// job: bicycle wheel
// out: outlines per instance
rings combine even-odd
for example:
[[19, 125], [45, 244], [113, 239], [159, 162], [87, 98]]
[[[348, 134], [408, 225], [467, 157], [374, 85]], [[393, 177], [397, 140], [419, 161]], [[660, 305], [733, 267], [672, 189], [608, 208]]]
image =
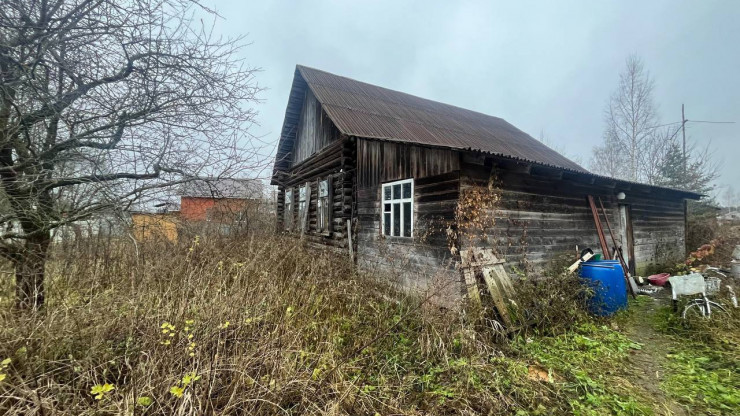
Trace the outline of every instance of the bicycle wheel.
[[707, 316], [706, 309], [703, 300], [694, 300], [689, 303], [684, 309], [682, 315], [682, 319], [690, 319], [698, 317], [703, 317]]
[[719, 313], [723, 315], [728, 315], [729, 313], [722, 305], [718, 303], [713, 301], [709, 301], [710, 306], [711, 310], [711, 314]]
[[702, 299], [698, 299], [690, 302], [684, 309], [682, 316], [683, 319], [690, 319], [698, 317], [708, 317], [718, 313], [724, 316], [728, 314], [727, 310], [722, 305], [712, 301], [708, 301], [710, 311], [708, 311], [706, 302]]

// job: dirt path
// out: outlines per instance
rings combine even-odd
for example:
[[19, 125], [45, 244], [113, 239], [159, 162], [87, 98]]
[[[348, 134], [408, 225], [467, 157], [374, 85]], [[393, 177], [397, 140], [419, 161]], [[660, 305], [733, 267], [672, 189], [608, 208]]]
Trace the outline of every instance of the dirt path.
[[666, 359], [666, 354], [670, 352], [673, 342], [668, 338], [656, 332], [649, 317], [653, 313], [659, 308], [670, 304], [670, 299], [663, 296], [655, 298], [641, 299], [630, 306], [633, 310], [629, 319], [624, 325], [623, 329], [626, 335], [634, 341], [642, 344], [642, 349], [634, 351], [630, 359], [631, 368], [630, 372], [632, 376], [630, 380], [634, 386], [642, 390], [643, 394], [651, 400], [658, 415], [671, 415], [680, 416], [689, 415], [685, 408], [668, 397], [660, 388], [660, 384], [665, 376], [663, 363]]

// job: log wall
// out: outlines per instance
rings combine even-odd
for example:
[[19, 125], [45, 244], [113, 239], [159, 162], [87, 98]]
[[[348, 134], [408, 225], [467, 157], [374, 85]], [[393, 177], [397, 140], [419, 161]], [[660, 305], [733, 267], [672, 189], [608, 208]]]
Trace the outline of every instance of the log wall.
[[[293, 148], [293, 158], [291, 166], [287, 171], [277, 173], [278, 188], [276, 217], [276, 227], [278, 232], [286, 232], [299, 236], [312, 245], [333, 247], [343, 251], [348, 249], [348, 236], [347, 219], [352, 219], [355, 178], [355, 140], [341, 135], [311, 92], [307, 90], [298, 130]], [[320, 232], [317, 228], [318, 181], [330, 178], [331, 186], [330, 195], [331, 205], [329, 232]], [[311, 185], [306, 229], [302, 233], [299, 215], [299, 189], [307, 183]], [[287, 189], [293, 189], [293, 228], [285, 229], [285, 198]]]
[[[357, 223], [356, 230], [358, 265], [364, 269], [389, 273], [408, 289], [435, 289], [444, 297], [451, 293], [456, 296], [460, 290], [458, 273], [454, 270], [454, 258], [449, 252], [445, 228], [452, 222], [459, 193], [459, 153], [449, 150], [425, 148], [394, 143], [357, 139]], [[414, 177], [414, 226], [413, 237], [395, 237], [383, 236], [381, 232], [381, 184]]]
[[[626, 199], [618, 201], [615, 195], [620, 191], [607, 185], [582, 183], [546, 174], [524, 172], [498, 167], [493, 170], [500, 192], [500, 201], [494, 215], [496, 224], [485, 232], [489, 240], [486, 244], [476, 240], [476, 245], [492, 247], [503, 256], [510, 271], [515, 266], [522, 270], [542, 271], [553, 256], [562, 253], [574, 254], [576, 245], [581, 249], [589, 247], [596, 251], [601, 252], [592, 214], [586, 198], [590, 194], [602, 200], [617, 241], [626, 249], [626, 241], [622, 241], [622, 227], [626, 227], [619, 214], [619, 204], [627, 204], [631, 212], [634, 241], [635, 266], [639, 274], [652, 264], [662, 264], [678, 262], [684, 258], [685, 232], [682, 200], [661, 195], [642, 194], [625, 189]], [[486, 186], [491, 173], [491, 166], [462, 163], [461, 188], [462, 192], [474, 186]], [[602, 215], [601, 219], [609, 248], [613, 246], [605, 220]]]

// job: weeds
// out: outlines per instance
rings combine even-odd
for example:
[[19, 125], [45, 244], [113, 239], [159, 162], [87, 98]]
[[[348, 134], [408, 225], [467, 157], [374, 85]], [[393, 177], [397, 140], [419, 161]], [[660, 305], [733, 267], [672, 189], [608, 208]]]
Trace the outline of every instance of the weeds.
[[501, 413], [529, 407], [528, 401], [507, 396], [500, 386], [530, 383], [521, 374], [521, 364], [489, 359], [499, 349], [469, 330], [455, 312], [442, 312], [424, 303], [423, 297], [402, 295], [376, 278], [359, 274], [330, 253], [306, 252], [295, 240], [269, 237], [234, 243], [196, 241], [184, 247], [142, 244], [138, 258], [126, 244], [108, 246], [103, 256], [99, 247], [79, 247], [73, 262], [65, 256], [55, 258], [49, 267], [50, 296], [43, 315], [17, 315], [12, 308], [12, 287], [3, 280], [0, 310], [0, 356], [12, 359], [0, 372], [6, 377], [0, 384], [0, 413], [25, 414], [40, 410], [72, 414], [119, 414], [135, 409], [145, 414], [204, 413], [284, 414]]
[[[668, 307], [660, 309], [653, 319], [655, 329], [675, 339], [674, 348], [666, 355], [667, 379], [661, 384], [661, 389], [681, 403], [708, 414], [721, 415], [729, 415], [740, 414], [740, 357], [740, 335], [737, 330], [740, 323], [740, 311], [728, 307], [729, 315], [715, 316], [711, 319], [684, 320]], [[727, 299], [720, 299], [725, 305], [729, 304]]]
[[[74, 259], [67, 253], [56, 253], [49, 267], [50, 296], [45, 311], [35, 316], [13, 312], [11, 279], [2, 280], [0, 292], [0, 412], [7, 414], [52, 413], [86, 415], [133, 413], [150, 415], [218, 413], [233, 414], [407, 414], [507, 414], [530, 415], [555, 414], [648, 413], [649, 405], [638, 395], [630, 394], [621, 378], [620, 365], [638, 345], [583, 313], [577, 281], [554, 278], [519, 282], [518, 306], [523, 327], [519, 336], [496, 343], [465, 321], [463, 314], [434, 307], [424, 297], [399, 293], [381, 277], [362, 274], [330, 253], [304, 250], [294, 239], [265, 236], [246, 241], [228, 242], [200, 239], [182, 247], [150, 243], [139, 246], [139, 255], [123, 242], [76, 247]], [[734, 338], [728, 335], [723, 364], [734, 356], [729, 352]], [[687, 369], [697, 365], [690, 357], [675, 360]]]
[[579, 415], [622, 414], [652, 414], [651, 408], [639, 400], [634, 391], [627, 389], [619, 382], [620, 366], [625, 363], [630, 351], [642, 347], [621, 334], [603, 325], [584, 323], [569, 333], [553, 337], [519, 339], [516, 348], [526, 357], [548, 370], [552, 382], [560, 384], [564, 392], [570, 395], [568, 412]]

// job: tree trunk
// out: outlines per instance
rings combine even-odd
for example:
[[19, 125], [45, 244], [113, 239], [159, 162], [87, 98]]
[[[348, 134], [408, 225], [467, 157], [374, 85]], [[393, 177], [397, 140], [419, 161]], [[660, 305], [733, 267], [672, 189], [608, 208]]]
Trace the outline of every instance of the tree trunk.
[[43, 307], [44, 301], [44, 288], [45, 266], [47, 256], [47, 252], [51, 239], [49, 233], [43, 233], [27, 240], [24, 249], [15, 262], [16, 286], [16, 306], [20, 309], [32, 309], [37, 310]]

